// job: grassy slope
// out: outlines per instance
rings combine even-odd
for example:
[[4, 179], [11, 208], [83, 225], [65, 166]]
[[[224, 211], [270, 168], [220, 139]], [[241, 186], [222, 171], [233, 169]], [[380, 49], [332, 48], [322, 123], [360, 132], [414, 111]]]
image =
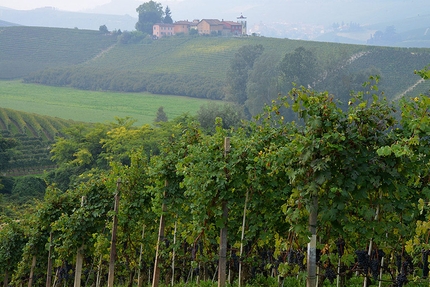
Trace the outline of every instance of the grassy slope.
[[106, 92], [84, 91], [68, 88], [51, 87], [32, 84], [24, 84], [18, 81], [0, 81], [0, 105], [1, 107], [67, 119], [71, 119], [75, 121], [90, 122], [109, 122], [114, 121], [115, 117], [124, 117], [128, 116], [136, 119], [138, 124], [152, 123], [156, 116], [156, 112], [160, 106], [163, 106], [168, 118], [171, 119], [187, 112], [194, 115], [200, 106], [210, 101], [206, 100], [174, 96], [164, 96], [154, 95], [147, 93], [122, 93]]

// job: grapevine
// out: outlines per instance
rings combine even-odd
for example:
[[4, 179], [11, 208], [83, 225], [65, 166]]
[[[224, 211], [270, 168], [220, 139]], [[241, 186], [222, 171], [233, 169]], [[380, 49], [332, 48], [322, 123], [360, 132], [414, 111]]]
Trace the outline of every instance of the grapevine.
[[340, 257], [342, 257], [344, 253], [345, 245], [345, 240], [341, 237], [337, 239], [336, 244], [338, 255]]
[[334, 283], [334, 279], [336, 279], [337, 275], [335, 271], [330, 267], [326, 268], [324, 277], [327, 278], [330, 282], [332, 284]]
[[430, 250], [422, 250], [422, 254], [423, 274], [422, 273], [423, 278], [428, 278], [429, 271], [428, 260], [428, 256], [430, 252]]
[[396, 281], [396, 286], [399, 287], [403, 287], [408, 281], [408, 280], [405, 274], [403, 273], [401, 273], [397, 276]]
[[364, 274], [367, 275], [370, 264], [370, 260], [367, 251], [363, 250], [358, 250], [354, 253], [356, 253], [359, 266], [362, 269]]

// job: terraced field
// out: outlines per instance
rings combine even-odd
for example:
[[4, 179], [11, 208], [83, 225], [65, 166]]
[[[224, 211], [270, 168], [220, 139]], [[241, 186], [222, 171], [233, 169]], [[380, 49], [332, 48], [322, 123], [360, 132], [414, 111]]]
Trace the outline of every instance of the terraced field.
[[10, 170], [5, 174], [24, 174], [30, 172], [39, 172], [52, 167], [54, 164], [50, 159], [50, 147], [57, 136], [61, 136], [63, 129], [75, 123], [73, 121], [30, 113], [0, 107], [0, 134], [6, 138], [13, 138], [17, 139], [19, 144], [10, 162]]

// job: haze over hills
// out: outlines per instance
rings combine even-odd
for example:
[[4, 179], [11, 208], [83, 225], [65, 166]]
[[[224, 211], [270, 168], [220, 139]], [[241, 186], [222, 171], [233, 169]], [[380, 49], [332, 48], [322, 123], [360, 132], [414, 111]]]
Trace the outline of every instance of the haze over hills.
[[[369, 39], [378, 31], [384, 32], [387, 27], [394, 26], [396, 32], [401, 36], [400, 41], [380, 44], [389, 46], [416, 47], [430, 47], [430, 40], [425, 33], [430, 26], [430, 5], [426, 5], [425, 0], [330, 0], [326, 1], [312, 0], [301, 1], [297, 0], [241, 0], [232, 2], [227, 0], [210, 1], [194, 0], [165, 0], [160, 2], [164, 7], [169, 6], [174, 20], [215, 19], [235, 20], [240, 15], [246, 16], [248, 20], [248, 32], [268, 37], [272, 37], [360, 44], [367, 44]], [[132, 31], [137, 21], [137, 16], [136, 8], [145, 1], [131, 0], [112, 0], [95, 8], [74, 12], [65, 11], [49, 7], [30, 10], [14, 10], [0, 7], [0, 20], [22, 25], [88, 29], [97, 30], [101, 25], [106, 25], [111, 30], [118, 29]], [[358, 25], [360, 29], [350, 30], [350, 24]], [[334, 25], [339, 24], [338, 28], [333, 29]]]

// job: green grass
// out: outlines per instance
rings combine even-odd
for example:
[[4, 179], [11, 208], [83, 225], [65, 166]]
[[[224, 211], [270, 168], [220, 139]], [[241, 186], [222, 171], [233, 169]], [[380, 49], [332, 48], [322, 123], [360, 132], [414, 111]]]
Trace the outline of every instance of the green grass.
[[131, 117], [136, 120], [136, 124], [140, 125], [153, 123], [159, 106], [163, 106], [165, 112], [170, 120], [185, 113], [196, 114], [197, 110], [203, 105], [209, 102], [208, 100], [175, 96], [155, 95], [147, 93], [128, 93], [108, 92], [86, 91], [63, 87], [52, 87], [33, 84], [25, 84], [18, 81], [0, 81], [0, 107], [66, 119], [84, 122], [111, 122], [115, 120], [115, 117]]

